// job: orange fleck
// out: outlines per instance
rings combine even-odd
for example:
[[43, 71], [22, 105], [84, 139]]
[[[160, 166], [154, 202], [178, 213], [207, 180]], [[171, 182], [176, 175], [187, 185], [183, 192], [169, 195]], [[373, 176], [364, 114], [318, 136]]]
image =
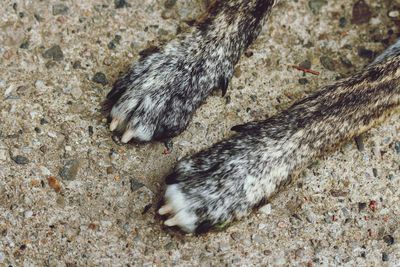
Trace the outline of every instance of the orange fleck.
[[92, 223], [91, 222], [88, 226], [89, 229], [94, 230], [96, 229], [96, 224]]
[[59, 193], [61, 190], [61, 185], [59, 181], [53, 176], [50, 176], [47, 178], [49, 186], [53, 189], [54, 189], [55, 192]]

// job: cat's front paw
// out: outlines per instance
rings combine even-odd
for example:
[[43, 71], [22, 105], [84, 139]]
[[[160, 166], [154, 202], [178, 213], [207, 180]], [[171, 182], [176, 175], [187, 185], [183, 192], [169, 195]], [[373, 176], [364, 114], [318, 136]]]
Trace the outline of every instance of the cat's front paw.
[[118, 130], [124, 133], [122, 137], [122, 142], [126, 143], [133, 139], [140, 141], [149, 141], [155, 139], [162, 139], [174, 136], [178, 134], [185, 129], [197, 105], [193, 100], [193, 88], [191, 73], [185, 67], [186, 63], [185, 60], [177, 56], [156, 53], [138, 62], [122, 77], [114, 84], [112, 91], [108, 94], [105, 106], [112, 120], [110, 126], [111, 131]]
[[[111, 119], [110, 130], [123, 132], [122, 142], [126, 143], [133, 139], [140, 141], [160, 140], [176, 136], [186, 128], [194, 112], [214, 88], [226, 89], [228, 81], [232, 73], [232, 67], [221, 58], [211, 57], [208, 52], [210, 44], [197, 47], [202, 38], [199, 40], [176, 41], [169, 44], [161, 51], [148, 56], [132, 66], [128, 72], [115, 83], [104, 104], [105, 109]], [[225, 67], [221, 67], [221, 61]]]
[[287, 158], [291, 152], [284, 154], [285, 142], [251, 134], [240, 134], [235, 137], [217, 144], [208, 150], [201, 152], [190, 158], [179, 162], [173, 173], [166, 178], [167, 186], [164, 199], [165, 203], [159, 210], [159, 215], [168, 215], [169, 217], [164, 223], [168, 226], [176, 226], [187, 232], [201, 233], [215, 227], [223, 227], [233, 220], [242, 218], [250, 213], [252, 209], [271, 195], [288, 178], [291, 167]]

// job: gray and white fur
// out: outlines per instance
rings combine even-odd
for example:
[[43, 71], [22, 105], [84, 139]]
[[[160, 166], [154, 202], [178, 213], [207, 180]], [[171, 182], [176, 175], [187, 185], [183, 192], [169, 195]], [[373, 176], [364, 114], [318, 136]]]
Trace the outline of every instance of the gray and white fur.
[[[174, 170], [166, 179], [165, 202], [158, 213], [170, 217], [164, 222], [168, 226], [177, 226], [187, 232], [203, 232], [216, 225], [223, 225], [247, 215], [254, 207], [273, 194], [293, 177], [314, 158], [334, 148], [343, 142], [367, 130], [390, 113], [400, 103], [400, 40], [362, 71], [335, 83], [321, 88], [284, 111], [264, 121], [248, 123], [231, 128], [238, 133], [232, 138], [218, 143], [210, 148], [179, 162]], [[168, 138], [177, 135], [186, 128], [194, 112], [214, 88], [220, 88], [225, 92], [234, 68], [242, 53], [257, 36], [267, 15], [277, 1], [271, 0], [222, 0], [216, 1], [210, 11], [208, 18], [201, 22], [190, 32], [169, 43], [162, 50], [144, 58], [132, 66], [130, 70], [116, 82], [105, 103], [105, 108], [112, 120], [110, 129], [124, 131], [122, 142], [133, 140], [144, 141]]]
[[201, 22], [190, 32], [169, 43], [160, 51], [149, 55], [133, 65], [128, 72], [116, 81], [104, 104], [104, 109], [112, 120], [110, 129], [124, 132], [121, 140], [125, 143], [133, 139], [140, 141], [160, 140], [176, 136], [186, 128], [194, 112], [210, 93], [213, 89], [221, 88], [224, 96], [235, 67], [242, 53], [258, 35], [262, 27], [264, 19], [277, 0], [245, 0], [237, 1], [216, 1], [210, 9], [209, 16]]

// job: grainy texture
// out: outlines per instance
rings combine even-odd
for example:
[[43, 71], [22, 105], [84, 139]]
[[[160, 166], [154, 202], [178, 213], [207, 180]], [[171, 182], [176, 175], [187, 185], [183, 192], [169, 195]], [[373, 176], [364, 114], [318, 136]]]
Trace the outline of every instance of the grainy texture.
[[[189, 0], [166, 1], [175, 4], [170, 8], [162, 0], [116, 1], [121, 8], [115, 8], [114, 1], [5, 1], [0, 7], [0, 98], [0, 265], [104, 265], [222, 265], [323, 265], [396, 266], [400, 258], [399, 200], [400, 177], [399, 169], [400, 143], [398, 114], [393, 115], [382, 125], [369, 131], [363, 138], [364, 151], [359, 151], [354, 142], [349, 142], [337, 151], [315, 162], [301, 174], [298, 179], [258, 211], [223, 231], [198, 237], [182, 235], [165, 229], [155, 215], [156, 202], [161, 193], [165, 177], [181, 157], [194, 154], [231, 135], [230, 128], [235, 125], [272, 116], [318, 88], [362, 68], [369, 63], [371, 54], [380, 52], [397, 38], [399, 18], [395, 16], [399, 1], [365, 1], [371, 12], [369, 22], [352, 25], [354, 1], [282, 1], [275, 8], [259, 37], [240, 59], [225, 97], [219, 92], [210, 95], [199, 108], [186, 130], [172, 141], [173, 145], [169, 154], [164, 154], [164, 145], [160, 143], [121, 146], [111, 138], [107, 124], [100, 112], [100, 106], [112, 84], [138, 58], [141, 50], [173, 39], [186, 25], [183, 21], [193, 20], [205, 10], [205, 1]], [[73, 180], [63, 179], [59, 172], [73, 160], [79, 161], [78, 171]], [[304, 74], [288, 66], [310, 64], [312, 69], [322, 73], [318, 76]], [[104, 73], [106, 79], [100, 79], [101, 83], [91, 81], [96, 73]], [[69, 8], [55, 8], [64, 14], [53, 15], [53, 6], [60, 4]], [[27, 158], [27, 164], [17, 164], [14, 160], [18, 156]], [[59, 194], [49, 185], [49, 176], [53, 184], [60, 184]]]

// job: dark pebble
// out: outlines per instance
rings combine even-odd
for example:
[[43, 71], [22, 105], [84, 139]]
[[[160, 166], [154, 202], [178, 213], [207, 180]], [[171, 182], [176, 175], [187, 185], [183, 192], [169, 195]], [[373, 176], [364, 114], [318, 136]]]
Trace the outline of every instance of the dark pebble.
[[54, 6], [53, 4], [52, 10], [52, 14], [55, 15], [64, 15], [68, 13], [69, 9], [66, 5], [62, 4], [55, 4]]
[[248, 56], [248, 58], [253, 56], [255, 54], [251, 51], [247, 51], [244, 53], [247, 58]]
[[372, 169], [374, 177], [378, 177], [378, 172], [376, 168], [374, 168]]
[[321, 56], [320, 59], [320, 61], [323, 67], [331, 71], [334, 71], [335, 69], [335, 63], [330, 57], [326, 56]]
[[359, 211], [361, 211], [365, 209], [367, 205], [365, 202], [360, 202], [359, 201], [358, 206]]
[[357, 149], [361, 152], [363, 152], [365, 149], [364, 143], [364, 139], [362, 135], [355, 137], [354, 139], [356, 143]]
[[134, 192], [138, 190], [144, 186], [144, 184], [138, 181], [134, 178], [131, 178], [130, 181], [130, 188], [132, 192]]
[[345, 57], [341, 57], [340, 60], [343, 65], [347, 68], [349, 68], [353, 67], [353, 65], [351, 61]]
[[345, 17], [341, 17], [339, 20], [339, 27], [344, 28], [347, 24], [347, 19]]
[[104, 86], [108, 84], [108, 81], [105, 74], [101, 72], [97, 72], [97, 74], [96, 72], [92, 79], [93, 82], [101, 84]]
[[110, 50], [111, 48], [111, 50], [116, 48], [116, 43], [115, 45], [114, 41], [110, 41], [107, 46]]
[[48, 123], [48, 122], [45, 118], [41, 118], [40, 120], [40, 124], [43, 125]]
[[45, 51], [44, 52], [42, 55], [44, 58], [49, 59], [51, 58], [56, 61], [61, 61], [64, 57], [63, 53], [59, 45], [55, 45]]
[[21, 49], [28, 49], [29, 47], [29, 42], [28, 41], [24, 41], [20, 46]]
[[108, 44], [108, 48], [111, 49], [117, 48], [115, 47], [119, 44], [122, 37], [119, 35], [115, 35], [113, 39], [114, 40], [111, 40]]
[[34, 16], [35, 19], [39, 22], [45, 21], [44, 20], [39, 14], [35, 13]]
[[367, 49], [364, 47], [360, 47], [358, 50], [358, 55], [363, 58], [365, 58], [371, 60], [375, 58], [375, 52], [371, 50]]
[[68, 160], [64, 165], [62, 169], [60, 170], [59, 175], [65, 180], [75, 180], [76, 177], [80, 167], [80, 163], [78, 160], [74, 159], [72, 160]]
[[369, 7], [365, 2], [364, 0], [358, 0], [353, 6], [352, 14], [352, 18], [351, 22], [354, 24], [361, 24], [368, 23], [372, 16], [372, 14]]
[[12, 158], [15, 163], [22, 165], [28, 164], [29, 163], [29, 159], [26, 157], [20, 155], [16, 155], [18, 156], [12, 157]]
[[81, 69], [82, 68], [81, 63], [81, 61], [77, 60], [72, 63], [72, 67], [75, 69]]
[[116, 9], [128, 7], [130, 6], [128, 2], [125, 1], [127, 0], [115, 0], [114, 3]]
[[166, 0], [164, 4], [164, 6], [166, 9], [170, 9], [170, 8], [174, 7], [177, 1], [178, 0]]
[[394, 147], [397, 154], [400, 154], [400, 141], [399, 141], [395, 142], [395, 143]]
[[142, 212], [142, 215], [146, 214], [151, 208], [152, 206], [151, 202], [150, 204], [147, 204], [144, 208]]
[[94, 132], [93, 130], [93, 126], [88, 126], [88, 130], [89, 136], [92, 136]]
[[311, 67], [312, 65], [310, 60], [305, 60], [299, 64], [300, 67], [306, 69], [311, 69]]
[[383, 237], [384, 242], [389, 245], [393, 245], [394, 243], [394, 237], [390, 235], [387, 235]]
[[298, 80], [299, 84], [304, 85], [309, 83], [309, 81], [305, 78], [301, 78]]
[[171, 242], [167, 243], [164, 247], [164, 249], [168, 251], [171, 250], [176, 249], [177, 247], [177, 246], [174, 242]]
[[383, 252], [382, 255], [382, 261], [386, 261], [385, 262], [389, 260], [389, 257], [387, 253], [385, 252]]
[[42, 153], [46, 153], [47, 151], [48, 150], [46, 145], [42, 145], [39, 149]]

